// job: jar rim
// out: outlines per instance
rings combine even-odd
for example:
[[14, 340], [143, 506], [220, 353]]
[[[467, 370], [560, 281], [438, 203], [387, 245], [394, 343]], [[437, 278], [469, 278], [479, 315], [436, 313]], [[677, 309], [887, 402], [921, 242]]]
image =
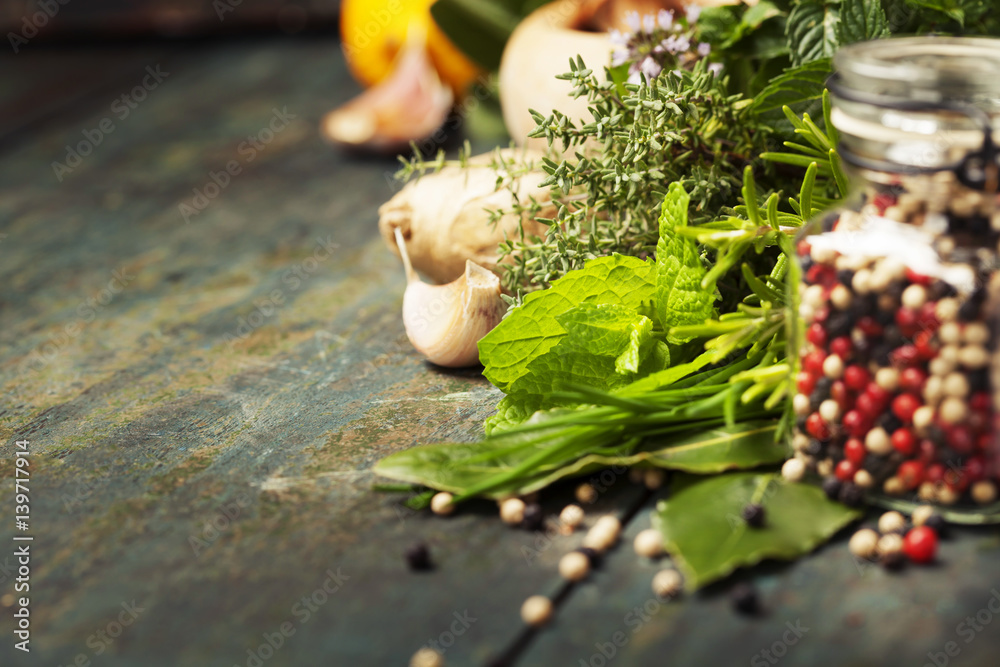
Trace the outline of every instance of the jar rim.
[[884, 39], [857, 43], [843, 47], [834, 56], [834, 65], [846, 85], [853, 88], [863, 88], [884, 85], [896, 90], [907, 88], [911, 96], [925, 97], [929, 91], [941, 90], [942, 84], [952, 91], [959, 87], [971, 91], [996, 90], [1000, 95], [1000, 39], [984, 37], [951, 37], [921, 36]]

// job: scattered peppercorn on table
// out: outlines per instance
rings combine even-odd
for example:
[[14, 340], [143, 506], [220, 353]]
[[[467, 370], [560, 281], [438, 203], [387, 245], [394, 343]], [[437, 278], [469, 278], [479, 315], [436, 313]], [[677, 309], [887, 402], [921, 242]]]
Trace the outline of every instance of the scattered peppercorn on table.
[[[426, 365], [408, 344], [399, 318], [404, 271], [378, 238], [375, 209], [391, 195], [394, 162], [346, 157], [319, 142], [317, 126], [324, 113], [357, 93], [335, 42], [264, 41], [177, 50], [132, 47], [110, 52], [26, 52], [7, 61], [0, 104], [15, 131], [0, 138], [0, 375], [3, 478], [13, 488], [17, 441], [28, 441], [31, 465], [31, 655], [15, 650], [11, 626], [15, 576], [13, 499], [8, 493], [0, 529], [3, 632], [0, 664], [205, 665], [405, 665], [420, 648], [436, 649], [449, 665], [519, 664], [524, 665], [695, 665], [994, 664], [1000, 642], [994, 619], [1000, 609], [1000, 534], [996, 528], [952, 528], [937, 548], [937, 566], [890, 571], [854, 556], [888, 537], [898, 551], [893, 517], [870, 514], [871, 535], [849, 528], [813, 555], [791, 564], [764, 565], [696, 593], [670, 598], [680, 584], [650, 539], [650, 512], [671, 485], [650, 491], [621, 474], [596, 475], [591, 502], [578, 502], [572, 482], [541, 493], [544, 526], [583, 523], [576, 532], [518, 530], [503, 523], [495, 503], [467, 503], [446, 518], [406, 509], [403, 496], [375, 492], [370, 467], [384, 455], [430, 440], [474, 440], [500, 395], [475, 371], [445, 371]], [[616, 544], [594, 568], [587, 558], [566, 558], [605, 514], [622, 520]], [[108, 106], [158, 64], [167, 77], [124, 119]], [[504, 516], [524, 520], [525, 505], [509, 504]]]

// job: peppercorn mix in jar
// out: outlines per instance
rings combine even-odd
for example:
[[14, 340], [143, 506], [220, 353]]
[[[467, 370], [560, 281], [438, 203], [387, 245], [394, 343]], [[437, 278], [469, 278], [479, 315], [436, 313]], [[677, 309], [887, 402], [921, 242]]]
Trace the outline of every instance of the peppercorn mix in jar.
[[835, 60], [838, 73], [829, 84], [833, 100], [832, 120], [841, 137], [840, 154], [853, 171], [854, 193], [848, 205], [811, 222], [796, 241], [800, 275], [791, 337], [797, 368], [792, 445], [796, 456], [821, 477], [828, 495], [855, 505], [869, 495], [951, 506], [984, 507], [996, 503], [1000, 473], [996, 426], [1000, 385], [994, 380], [1000, 319], [1000, 211], [997, 194], [997, 155], [992, 137], [1000, 122], [1000, 40], [905, 38], [853, 45], [839, 52]]

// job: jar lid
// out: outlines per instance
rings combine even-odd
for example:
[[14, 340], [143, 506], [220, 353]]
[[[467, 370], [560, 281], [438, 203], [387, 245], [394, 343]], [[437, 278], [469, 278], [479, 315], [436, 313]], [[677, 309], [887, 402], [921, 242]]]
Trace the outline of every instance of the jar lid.
[[869, 41], [846, 46], [834, 55], [834, 64], [843, 85], [851, 89], [903, 99], [927, 101], [960, 101], [974, 104], [988, 112], [1000, 112], [1000, 39], [982, 38], [912, 37]]

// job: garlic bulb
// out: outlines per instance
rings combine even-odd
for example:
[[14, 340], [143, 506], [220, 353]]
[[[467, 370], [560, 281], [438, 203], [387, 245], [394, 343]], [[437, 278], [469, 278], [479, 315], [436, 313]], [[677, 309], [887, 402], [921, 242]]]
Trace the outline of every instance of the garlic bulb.
[[403, 319], [406, 332], [411, 344], [431, 362], [444, 367], [464, 367], [479, 363], [478, 342], [500, 322], [507, 307], [500, 296], [501, 290], [498, 276], [467, 259], [465, 273], [454, 281], [443, 285], [430, 285], [420, 280], [410, 262], [401, 231], [397, 228], [394, 232], [407, 275], [408, 284], [403, 298]]
[[549, 187], [538, 187], [546, 175], [540, 168], [530, 169], [540, 161], [541, 154], [528, 151], [503, 149], [498, 157], [529, 169], [507, 188], [496, 189], [497, 172], [487, 166], [494, 153], [472, 157], [467, 168], [449, 166], [410, 182], [379, 209], [379, 226], [384, 242], [398, 254], [395, 230], [401, 231], [414, 268], [435, 282], [442, 283], [454, 280], [466, 272], [466, 261], [470, 260], [489, 270], [497, 265], [498, 245], [506, 238], [516, 238], [521, 225], [527, 237], [544, 237], [547, 228], [536, 221], [510, 213], [505, 214], [494, 224], [490, 224], [488, 211], [510, 210], [516, 198], [526, 204], [533, 197], [542, 207], [539, 217], [555, 217], [555, 208], [551, 203]]
[[451, 89], [441, 81], [427, 52], [426, 32], [416, 25], [411, 27], [391, 74], [388, 78], [326, 115], [321, 122], [321, 134], [330, 141], [344, 146], [375, 151], [393, 152], [406, 148], [410, 142], [420, 140], [432, 134], [443, 125], [454, 102], [454, 95]]

